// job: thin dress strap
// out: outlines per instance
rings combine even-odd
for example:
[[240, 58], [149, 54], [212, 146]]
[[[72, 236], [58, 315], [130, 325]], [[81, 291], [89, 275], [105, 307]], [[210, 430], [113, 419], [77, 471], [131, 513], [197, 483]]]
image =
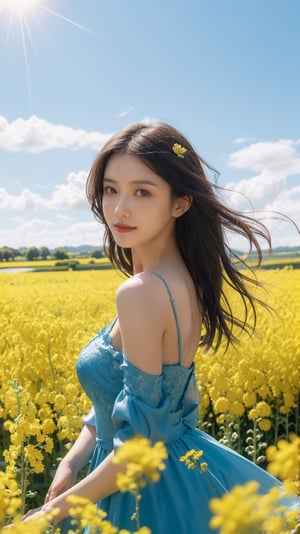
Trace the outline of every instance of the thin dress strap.
[[114, 326], [118, 318], [118, 316], [116, 316], [111, 322], [108, 326], [107, 329], [108, 333], [110, 333]]
[[172, 306], [173, 311], [176, 323], [177, 332], [178, 336], [179, 358], [179, 364], [182, 365], [182, 358], [183, 352], [182, 345], [182, 341], [179, 323], [176, 307], [176, 304], [170, 289], [166, 281], [165, 280], [159, 273], [152, 271], [151, 273], [157, 276], [162, 281], [166, 288], [168, 293], [170, 302]]

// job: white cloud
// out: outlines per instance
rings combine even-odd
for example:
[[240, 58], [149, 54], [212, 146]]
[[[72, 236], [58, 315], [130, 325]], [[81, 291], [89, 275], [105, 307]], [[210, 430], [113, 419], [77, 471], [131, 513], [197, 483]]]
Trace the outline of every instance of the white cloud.
[[256, 172], [261, 172], [265, 170], [271, 171], [278, 174], [287, 175], [300, 173], [300, 153], [296, 151], [300, 144], [300, 140], [283, 139], [275, 142], [260, 142], [252, 144], [244, 148], [229, 155], [228, 162], [228, 166], [240, 169], [250, 169]]
[[140, 122], [145, 124], [148, 125], [159, 123], [161, 122], [161, 119], [154, 117], [149, 116], [145, 116], [144, 118], [139, 121]]
[[80, 171], [77, 173], [73, 172], [69, 173], [66, 179], [66, 183], [56, 185], [53, 192], [49, 198], [43, 197], [38, 194], [33, 192], [28, 189], [23, 189], [21, 193], [17, 195], [9, 194], [5, 188], [0, 188], [0, 208], [17, 211], [31, 211], [37, 209], [42, 209], [57, 210], [64, 209], [89, 210], [89, 204], [86, 195], [85, 189], [88, 172], [84, 171]]
[[52, 209], [71, 208], [74, 209], [89, 209], [88, 199], [87, 201], [85, 190], [88, 172], [84, 171], [79, 171], [78, 173], [72, 172], [67, 176], [67, 184], [60, 184], [55, 186], [55, 189], [49, 202], [49, 208]]
[[261, 174], [248, 179], [245, 179], [235, 183], [231, 182], [225, 185], [228, 192], [226, 196], [234, 209], [248, 211], [253, 209], [261, 209], [268, 203], [274, 201], [284, 186], [285, 181], [285, 177], [279, 177], [266, 170], [264, 170]]
[[73, 220], [74, 220], [74, 218], [64, 214], [61, 214], [61, 213], [56, 215], [57, 220], [64, 222], [69, 222]]
[[74, 129], [68, 126], [61, 124], [54, 124], [33, 115], [27, 119], [19, 118], [9, 123], [4, 116], [0, 116], [0, 147], [11, 152], [22, 151], [34, 153], [55, 149], [69, 149], [90, 148], [98, 151], [112, 135], [94, 131], [89, 132], [83, 129]]
[[[268, 226], [274, 230], [272, 231], [284, 231], [285, 228], [291, 233], [290, 238], [294, 234], [299, 246], [300, 244], [300, 238], [298, 234], [300, 230], [300, 185], [286, 189], [282, 189], [273, 201], [267, 204], [266, 205], [264, 210], [265, 216], [269, 221]], [[284, 218], [284, 216], [288, 217], [293, 223]], [[275, 213], [279, 213], [276, 217]], [[296, 227], [298, 225], [298, 232]]]
[[4, 188], [0, 188], [0, 208], [4, 209], [20, 211], [27, 210], [25, 211], [33, 210], [45, 206], [46, 202], [41, 196], [25, 188], [19, 195], [12, 195], [7, 192]]
[[[300, 225], [300, 185], [293, 186], [289, 185], [289, 178], [300, 173], [300, 154], [298, 150], [300, 140], [281, 139], [275, 142], [259, 142], [248, 146], [229, 155], [228, 160], [228, 166], [240, 169], [251, 170], [257, 172], [255, 176], [235, 182], [228, 183], [225, 187], [229, 190], [225, 197], [230, 206], [240, 211], [257, 212], [255, 216], [259, 219], [263, 219], [270, 230], [273, 238], [273, 246], [287, 245], [292, 246], [300, 245], [299, 233], [296, 227]], [[287, 221], [291, 219], [294, 223]]]
[[22, 224], [25, 220], [23, 216], [15, 216], [17, 217], [12, 217], [11, 220], [14, 224]]
[[248, 141], [249, 140], [245, 137], [239, 137], [233, 140], [233, 144], [242, 144]]
[[14, 248], [18, 248], [22, 246], [48, 246], [48, 238], [53, 235], [54, 227], [53, 223], [42, 219], [35, 218], [28, 221], [20, 217], [21, 218], [15, 218], [8, 221], [9, 225], [1, 228], [0, 233], [1, 238], [0, 246], [6, 245]]
[[76, 223], [67, 228], [64, 234], [64, 242], [69, 245], [79, 245], [86, 244], [90, 244], [98, 246], [102, 245], [104, 229], [103, 225], [96, 221], [92, 221], [90, 222], [82, 222]]
[[120, 118], [122, 118], [126, 116], [132, 111], [133, 111], [133, 107], [131, 106], [128, 108], [129, 109], [122, 112], [117, 116]]
[[14, 220], [9, 221], [9, 228], [3, 226], [0, 230], [0, 247], [6, 245], [14, 248], [35, 246], [39, 247], [44, 246], [51, 248], [55, 248], [61, 246], [76, 246], [84, 244], [99, 246], [102, 244], [103, 230], [103, 226], [95, 221], [77, 223], [66, 226], [62, 223], [58, 223], [37, 218], [29, 221], [21, 220]]

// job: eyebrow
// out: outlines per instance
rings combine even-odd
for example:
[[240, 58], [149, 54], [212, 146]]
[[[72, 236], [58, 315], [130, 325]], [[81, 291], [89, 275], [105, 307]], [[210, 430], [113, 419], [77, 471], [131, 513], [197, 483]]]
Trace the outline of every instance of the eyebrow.
[[[130, 184], [137, 185], [148, 185], [156, 187], [158, 187], [157, 184], [156, 184], [150, 180], [144, 179], [140, 179], [142, 180], [136, 180], [130, 181]], [[109, 182], [117, 184], [118, 183], [117, 180], [112, 179], [107, 177], [104, 177], [103, 180], [105, 182]]]

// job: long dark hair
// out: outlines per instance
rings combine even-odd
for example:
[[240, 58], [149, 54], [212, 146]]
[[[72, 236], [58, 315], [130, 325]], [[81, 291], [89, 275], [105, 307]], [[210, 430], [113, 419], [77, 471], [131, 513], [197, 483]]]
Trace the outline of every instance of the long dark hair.
[[[256, 303], [265, 304], [252, 295], [248, 289], [249, 284], [258, 285], [256, 277], [246, 275], [245, 267], [249, 268], [236, 252], [230, 248], [226, 240], [225, 230], [238, 234], [247, 239], [251, 251], [256, 248], [258, 266], [262, 259], [262, 252], [258, 239], [263, 237], [271, 248], [270, 236], [266, 227], [261, 223], [224, 205], [218, 198], [219, 187], [209, 182], [203, 169], [209, 167], [185, 137], [174, 128], [166, 124], [151, 124], [137, 123], [115, 134], [101, 150], [90, 171], [87, 183], [87, 195], [93, 212], [105, 227], [104, 242], [104, 250], [114, 266], [127, 275], [133, 275], [133, 266], [131, 250], [122, 248], [116, 244], [104, 218], [102, 206], [104, 170], [112, 154], [123, 153], [134, 155], [169, 184], [174, 197], [188, 196], [192, 198], [192, 204], [188, 211], [176, 220], [176, 238], [181, 254], [194, 282], [195, 288], [202, 307], [204, 331], [201, 341], [201, 346], [218, 348], [224, 335], [227, 341], [227, 346], [237, 340], [233, 330], [234, 324], [252, 335], [256, 325]], [[244, 315], [242, 319], [235, 316], [224, 290], [227, 284], [240, 295], [244, 308]], [[177, 156], [173, 150], [174, 142], [187, 149], [183, 158]], [[250, 309], [254, 315], [251, 325], [248, 321]]]

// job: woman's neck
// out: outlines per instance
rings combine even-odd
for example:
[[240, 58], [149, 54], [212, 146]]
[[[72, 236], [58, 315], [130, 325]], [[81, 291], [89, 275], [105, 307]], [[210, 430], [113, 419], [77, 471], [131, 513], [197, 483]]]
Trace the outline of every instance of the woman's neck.
[[165, 268], [169, 265], [173, 265], [178, 262], [182, 263], [182, 257], [176, 242], [170, 242], [162, 249], [156, 246], [154, 250], [150, 250], [148, 246], [145, 251], [133, 249], [132, 250], [133, 271], [134, 275], [142, 272], [149, 271], [158, 270], [163, 267]]

